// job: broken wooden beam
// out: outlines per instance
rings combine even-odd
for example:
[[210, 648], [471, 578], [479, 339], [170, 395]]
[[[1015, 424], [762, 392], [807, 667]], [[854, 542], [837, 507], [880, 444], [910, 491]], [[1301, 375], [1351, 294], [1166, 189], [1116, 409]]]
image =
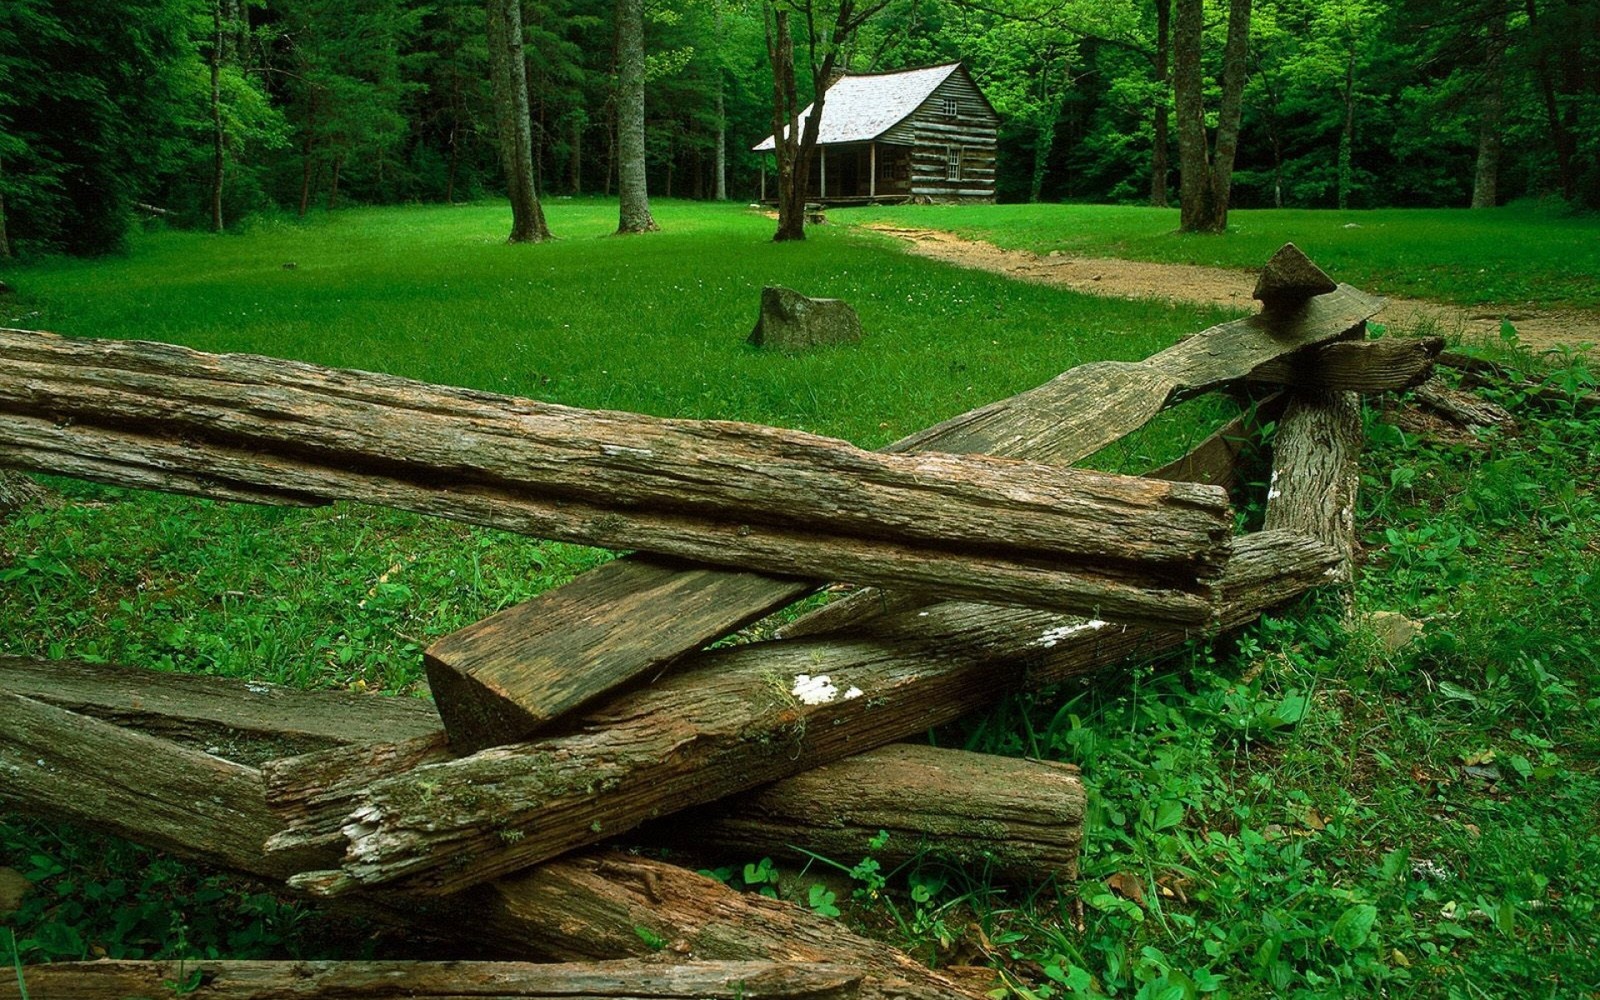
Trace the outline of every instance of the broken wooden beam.
[[[617, 696], [568, 720], [563, 733], [384, 775], [355, 760], [345, 768], [346, 808], [322, 794], [340, 775], [317, 754], [267, 764], [268, 798], [290, 828], [268, 847], [296, 850], [336, 835], [346, 844], [340, 868], [303, 873], [290, 883], [316, 895], [332, 896], [383, 884], [425, 894], [447, 894], [629, 830], [645, 820], [804, 771], [951, 720], [1007, 690], [1064, 679], [1137, 655], [1172, 648], [1188, 638], [1182, 630], [1117, 625], [1030, 610], [953, 602], [882, 618], [845, 637], [752, 644], [696, 654], [683, 668], [648, 687]], [[1326, 581], [1338, 553], [1316, 540], [1283, 531], [1240, 538], [1223, 581], [1225, 625], [1237, 624]]]
[[677, 962], [637, 959], [584, 963], [553, 963], [462, 961], [234, 961], [193, 959], [182, 961], [103, 960], [26, 966], [0, 979], [0, 1000], [71, 998], [75, 1000], [124, 1000], [129, 997], [187, 996], [199, 1000], [300, 1000], [311, 996], [333, 1000], [395, 1000], [399, 998], [462, 1000], [469, 998], [552, 1000], [625, 998], [629, 1000], [749, 1000], [766, 997], [800, 1000], [852, 1000], [860, 996], [861, 973], [832, 963], [756, 961], [699, 961]]
[[1076, 879], [1086, 797], [1075, 766], [1050, 761], [1017, 759], [914, 744], [892, 744], [821, 767], [710, 805], [671, 816], [647, 827], [642, 836], [748, 857], [770, 854], [803, 858], [818, 856], [850, 864], [870, 854], [888, 870], [919, 858], [951, 863], [1005, 882], [1034, 885], [1053, 879], [1064, 885]]
[[[793, 904], [732, 890], [715, 881], [661, 861], [597, 850], [581, 852], [438, 902], [369, 892], [358, 903], [375, 918], [470, 943], [478, 951], [559, 961], [644, 956], [657, 950], [638, 930], [670, 944], [673, 956], [734, 960], [837, 961], [863, 973], [862, 997], [935, 1000], [983, 994], [981, 989], [966, 990], [892, 947], [851, 933], [844, 925]], [[212, 738], [211, 723], [197, 720], [177, 684], [162, 688], [168, 696], [127, 703], [117, 725], [5, 691], [6, 670], [0, 673], [0, 800], [30, 814], [59, 819], [162, 849], [188, 859], [277, 881], [313, 862], [317, 847], [270, 857], [261, 845], [284, 827], [263, 805], [261, 771], [129, 727], [176, 736], [191, 743]], [[241, 705], [238, 732], [261, 732], [282, 706]], [[201, 705], [214, 701], [214, 678], [181, 677]], [[325, 716], [329, 692], [297, 692], [291, 700]], [[334, 852], [323, 856], [323, 865], [338, 861]], [[63, 672], [72, 672], [78, 664], [58, 663]]]
[[[427, 650], [426, 667], [454, 746], [464, 754], [530, 737], [556, 717], [634, 678], [655, 674], [688, 653], [798, 599], [818, 584], [703, 568], [687, 568], [675, 580], [664, 576], [658, 561], [629, 558], [608, 564], [571, 584], [461, 630]], [[1347, 335], [1380, 307], [1382, 302], [1346, 287], [1269, 321], [1257, 316], [1212, 327], [1138, 365], [1088, 365], [1074, 368], [1046, 385], [956, 417], [890, 445], [888, 451], [930, 451], [983, 454], [1068, 465], [1139, 427], [1175, 397], [1247, 378], [1253, 370], [1299, 350]], [[599, 645], [602, 656], [576, 655], [569, 631]], [[927, 603], [928, 595], [914, 587], [898, 590], [898, 604]], [[678, 607], [656, 608], [652, 600], [669, 590]], [[1126, 620], [1107, 604], [1095, 613], [1104, 619]], [[868, 583], [864, 578], [837, 575], [833, 578]], [[1104, 377], [1121, 388], [1109, 392]], [[841, 621], [852, 612], [835, 610]]]
[[0, 331], [0, 463], [131, 486], [263, 500], [358, 500], [584, 544], [635, 549], [783, 575], [896, 583], [933, 594], [1116, 615], [1122, 620], [1200, 625], [1212, 619], [1215, 578], [1226, 559], [1232, 520], [1224, 494], [1207, 488], [974, 456], [877, 454], [817, 435], [730, 422], [677, 420], [579, 409], [372, 374], [243, 355], [212, 355], [166, 344], [68, 339], [23, 331]]
[[1434, 378], [1417, 387], [1414, 393], [1416, 400], [1423, 406], [1461, 426], [1469, 428], [1485, 428], [1498, 427], [1514, 429], [1517, 423], [1510, 411], [1496, 403], [1483, 399], [1472, 393], [1451, 387], [1438, 378]]

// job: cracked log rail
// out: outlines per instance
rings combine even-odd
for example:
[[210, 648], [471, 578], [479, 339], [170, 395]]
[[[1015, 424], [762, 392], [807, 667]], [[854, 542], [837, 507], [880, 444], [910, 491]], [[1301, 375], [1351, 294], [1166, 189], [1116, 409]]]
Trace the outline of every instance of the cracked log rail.
[[676, 420], [580, 409], [378, 375], [244, 355], [211, 355], [165, 344], [67, 339], [33, 332], [0, 330], [0, 464], [118, 484], [264, 502], [351, 499], [494, 526], [540, 537], [650, 552], [786, 575], [898, 584], [941, 596], [1109, 615], [1127, 621], [1203, 626], [1214, 619], [1214, 589], [1231, 541], [1231, 513], [1222, 490], [976, 456], [879, 454], [816, 435], [734, 422]]
[[[668, 663], [783, 606], [812, 590], [816, 584], [630, 556], [600, 567], [570, 583], [443, 638], [429, 648], [425, 664], [455, 751], [465, 754], [528, 737], [564, 713], [633, 678], [657, 672]], [[1241, 380], [1293, 384], [1304, 378], [1324, 382], [1330, 369], [1346, 384], [1359, 382], [1377, 367], [1387, 384], [1431, 368], [1437, 345], [1399, 349], [1327, 343], [1358, 330], [1383, 302], [1345, 285], [1298, 303], [1279, 300], [1268, 312], [1208, 329], [1139, 363], [1098, 363], [1076, 367], [1040, 387], [964, 414], [890, 445], [889, 452], [928, 450], [989, 455], [1069, 465], [1143, 425], [1170, 401]], [[1300, 255], [1291, 245], [1273, 259]], [[1115, 611], [1102, 607], [1099, 617], [1118, 620]]]

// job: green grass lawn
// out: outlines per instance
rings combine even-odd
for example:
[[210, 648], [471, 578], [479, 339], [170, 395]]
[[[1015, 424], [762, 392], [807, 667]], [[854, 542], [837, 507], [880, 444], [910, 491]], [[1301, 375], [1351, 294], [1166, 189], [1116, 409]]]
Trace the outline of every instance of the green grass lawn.
[[1335, 279], [1377, 294], [1429, 299], [1466, 305], [1600, 308], [1600, 215], [1566, 215], [1534, 205], [1521, 204], [1489, 210], [1237, 210], [1230, 213], [1230, 230], [1223, 236], [1177, 234], [1178, 210], [1120, 206], [1051, 204], [1047, 205], [935, 206], [860, 209], [833, 213], [843, 221], [879, 221], [949, 230], [1004, 247], [1044, 253], [1055, 250], [1081, 255], [1257, 270], [1284, 242], [1294, 242]]
[[[844, 914], [937, 962], [978, 959], [1002, 966], [1016, 997], [1581, 996], [1600, 987], [1600, 739], [1593, 721], [1600, 709], [1600, 420], [1498, 394], [1523, 422], [1520, 433], [1439, 439], [1400, 430], [1370, 406], [1359, 523], [1367, 559], [1353, 597], [1356, 614], [1392, 610], [1424, 623], [1419, 641], [1389, 652], [1333, 600], [1311, 598], [1228, 639], [1076, 686], [1011, 698], [931, 736], [939, 743], [1078, 763], [1092, 794], [1082, 880], [1077, 886], [993, 887], [981, 873], [926, 863], [879, 878], [857, 857], [836, 860], [859, 873], [859, 898]], [[506, 247], [509, 213], [499, 205], [350, 211], [300, 224], [260, 223], [241, 236], [146, 233], [127, 257], [99, 262], [52, 260], [3, 272], [21, 294], [0, 301], [0, 322], [87, 336], [140, 337], [364, 368], [580, 405], [770, 422], [877, 444], [1095, 359], [1142, 357], [1223, 316], [1164, 305], [1098, 300], [912, 258], [883, 237], [830, 225], [800, 245], [771, 245], [772, 223], [740, 207], [658, 203], [662, 234], [613, 239], [614, 203], [556, 201], [549, 208], [557, 244]], [[435, 637], [565, 581], [606, 554], [352, 504], [309, 510], [248, 507], [56, 481], [65, 501], [0, 524], [0, 653], [92, 660], [402, 694], [419, 688], [422, 648]], [[136, 849], [9, 814], [0, 814], [0, 861], [37, 885], [0, 937], [0, 962], [111, 956], [349, 957], [366, 948], [304, 906]], [[745, 345], [763, 283], [852, 301], [868, 329], [864, 343], [794, 358]], [[1202, 400], [1098, 458], [1101, 466], [1137, 471], [1178, 453], [1227, 410]], [[1106, 231], [1158, 224], [1152, 212], [1099, 209]], [[956, 214], [1020, 233], [1020, 208]], [[1351, 269], [1368, 266], [1383, 246], [1350, 243]], [[941, 208], [885, 216], [942, 226]], [[1343, 215], [1308, 212], [1306, 221], [1341, 231]], [[733, 884], [754, 858], [727, 858]], [[1530, 264], [1526, 281], [1554, 279]]]

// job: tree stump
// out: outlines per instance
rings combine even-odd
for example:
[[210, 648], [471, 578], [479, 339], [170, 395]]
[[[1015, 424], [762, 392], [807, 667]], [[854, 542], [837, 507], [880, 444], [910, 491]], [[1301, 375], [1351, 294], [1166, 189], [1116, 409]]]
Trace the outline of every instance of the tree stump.
[[748, 341], [752, 344], [784, 351], [799, 351], [819, 346], [860, 341], [862, 335], [861, 323], [854, 309], [840, 299], [814, 299], [780, 286], [767, 286], [762, 291], [760, 317]]

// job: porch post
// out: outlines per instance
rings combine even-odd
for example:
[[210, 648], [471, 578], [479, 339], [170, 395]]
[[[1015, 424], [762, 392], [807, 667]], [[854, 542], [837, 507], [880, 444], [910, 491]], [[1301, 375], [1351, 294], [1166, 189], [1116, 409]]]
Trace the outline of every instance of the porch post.
[[825, 200], [827, 196], [826, 147], [820, 146], [818, 148], [820, 166], [819, 177], [819, 200]]
[[876, 144], [875, 140], [869, 143], [869, 198], [875, 198], [876, 172]]
[[766, 201], [766, 173], [765, 169], [766, 163], [766, 158], [762, 157], [760, 163], [760, 168], [759, 172], [760, 178], [760, 196], [759, 201], [763, 203]]

